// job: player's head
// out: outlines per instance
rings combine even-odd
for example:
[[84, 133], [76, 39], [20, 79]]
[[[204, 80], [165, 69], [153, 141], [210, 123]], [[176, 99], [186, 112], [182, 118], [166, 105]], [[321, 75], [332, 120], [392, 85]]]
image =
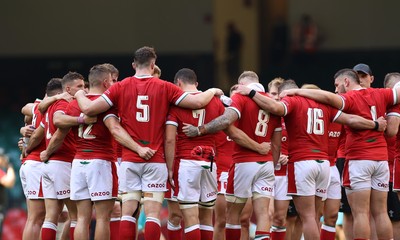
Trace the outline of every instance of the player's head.
[[247, 85], [251, 83], [259, 83], [259, 78], [258, 76], [255, 72], [251, 71], [245, 71], [239, 76], [238, 80], [238, 84], [243, 85]]
[[198, 83], [197, 81], [197, 77], [195, 73], [192, 69], [187, 68], [183, 68], [179, 70], [178, 71], [175, 75], [174, 80], [174, 82], [175, 84], [180, 87], [183, 85], [193, 85], [197, 87]]
[[235, 94], [237, 89], [239, 85], [240, 84], [237, 84], [233, 85], [230, 89], [230, 97], [231, 97]]
[[105, 64], [101, 64], [103, 65], [109, 69], [113, 78], [118, 80], [119, 74], [119, 70], [113, 65], [109, 63], [103, 63]]
[[354, 85], [358, 85], [360, 84], [360, 80], [357, 73], [352, 69], [345, 68], [338, 71], [334, 76], [335, 93], [339, 93], [339, 94], [347, 92], [349, 90], [349, 86]]
[[154, 67], [153, 74], [151, 74], [155, 77], [160, 78], [161, 76], [161, 70], [156, 64]]
[[74, 96], [77, 91], [79, 90], [83, 90], [84, 88], [84, 77], [80, 74], [76, 72], [70, 72], [65, 75], [64, 75], [62, 79], [62, 83], [63, 91], [66, 92], [67, 92], [73, 96]]
[[320, 89], [317, 85], [313, 84], [303, 84], [301, 87], [301, 89]]
[[269, 82], [268, 87], [268, 92], [275, 100], [279, 100], [279, 96], [278, 89], [280, 85], [284, 82], [284, 79], [279, 77], [278, 78], [274, 78], [273, 80]]
[[46, 90], [46, 95], [50, 97], [63, 92], [62, 83], [62, 79], [60, 78], [53, 78], [47, 83]]
[[289, 80], [286, 80], [280, 85], [278, 89], [279, 93], [280, 93], [285, 90], [292, 89], [297, 89], [299, 88], [295, 81], [291, 79], [287, 79]]
[[361, 63], [359, 63], [353, 67], [353, 70], [356, 71], [360, 80], [360, 85], [365, 88], [369, 88], [374, 80], [374, 77], [370, 68], [367, 64]]
[[140, 48], [135, 52], [134, 57], [133, 68], [137, 70], [140, 69], [151, 69], [152, 73], [154, 68], [157, 57], [155, 50], [151, 47], [146, 46], [141, 48]]
[[384, 87], [387, 88], [393, 88], [396, 84], [400, 82], [400, 73], [398, 72], [393, 72], [385, 75], [384, 82]]
[[117, 82], [117, 79], [112, 77], [113, 70], [108, 66], [110, 65], [103, 64], [99, 64], [94, 66], [90, 69], [89, 75], [88, 79], [89, 77], [90, 88], [98, 88], [102, 86], [103, 90], [107, 89], [111, 86], [116, 82]]
[[89, 81], [85, 80], [84, 83], [84, 90], [87, 94], [89, 91], [90, 86]]

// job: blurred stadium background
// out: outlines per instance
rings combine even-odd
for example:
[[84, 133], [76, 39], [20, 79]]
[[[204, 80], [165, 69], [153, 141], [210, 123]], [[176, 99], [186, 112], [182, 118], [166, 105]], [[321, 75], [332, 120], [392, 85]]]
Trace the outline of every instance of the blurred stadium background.
[[[340, 68], [351, 67], [360, 62], [367, 63], [371, 68], [375, 77], [374, 87], [382, 87], [383, 76], [389, 72], [400, 71], [400, 32], [398, 28], [398, 12], [400, 1], [346, 0], [329, 1], [313, 0], [205, 0], [145, 1], [131, 0], [109, 1], [54, 1], [45, 0], [24, 2], [8, 1], [0, 7], [0, 77], [2, 86], [0, 90], [0, 145], [8, 152], [17, 173], [19, 169], [19, 152], [16, 146], [23, 120], [20, 110], [23, 105], [43, 96], [46, 83], [51, 77], [61, 77], [69, 71], [76, 71], [86, 76], [92, 65], [107, 62], [114, 64], [120, 71], [121, 79], [134, 73], [131, 66], [133, 52], [138, 48], [146, 45], [155, 47], [158, 54], [157, 63], [162, 70], [162, 78], [171, 81], [176, 71], [183, 67], [189, 67], [197, 72], [201, 90], [215, 85], [227, 91], [237, 77], [231, 78], [227, 71], [227, 24], [234, 23], [242, 36], [243, 42], [239, 61], [241, 70], [252, 70], [258, 73], [264, 86], [275, 77], [291, 78], [300, 83], [314, 83], [324, 89], [333, 90], [333, 75]], [[296, 60], [291, 47], [292, 31], [303, 14], [308, 14], [318, 26], [318, 39], [315, 51], [307, 61]], [[26, 208], [19, 179], [16, 186], [9, 191], [9, 208]]]

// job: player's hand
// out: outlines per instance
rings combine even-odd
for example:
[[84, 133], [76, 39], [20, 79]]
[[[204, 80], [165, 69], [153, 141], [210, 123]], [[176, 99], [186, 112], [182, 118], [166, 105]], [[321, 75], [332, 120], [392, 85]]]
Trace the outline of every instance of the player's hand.
[[168, 178], [169, 182], [172, 187], [176, 187], [175, 186], [173, 178], [173, 171], [172, 170], [168, 170]]
[[139, 147], [137, 152], [139, 156], [147, 161], [148, 160], [152, 158], [156, 152], [157, 151], [147, 147], [141, 147], [141, 146]]
[[97, 116], [89, 116], [85, 115], [83, 116], [84, 122], [85, 124], [90, 125], [88, 124], [93, 124], [97, 122]]
[[22, 136], [26, 137], [30, 137], [34, 131], [35, 130], [34, 126], [30, 125], [26, 125], [28, 126], [21, 127], [20, 132]]
[[298, 89], [290, 89], [286, 90], [283, 90], [279, 95], [280, 98], [282, 98], [286, 96], [292, 96], [296, 95], [296, 93]]
[[44, 162], [48, 161], [49, 157], [47, 150], [45, 150], [40, 153], [40, 158], [42, 162]]
[[286, 165], [288, 162], [288, 156], [283, 154], [280, 154], [280, 159], [279, 157], [278, 163], [282, 165]]
[[376, 121], [378, 122], [379, 126], [378, 130], [376, 131], [385, 131], [387, 126], [387, 122], [385, 118], [381, 116], [382, 117], [379, 117]]
[[271, 143], [269, 142], [263, 142], [259, 144], [259, 148], [257, 152], [262, 155], [267, 155], [271, 148]]
[[18, 146], [18, 147], [22, 153], [24, 146], [24, 142], [22, 136], [20, 139], [19, 137]]
[[247, 87], [243, 85], [238, 85], [235, 91], [235, 93], [239, 93], [239, 94], [247, 96], [248, 94], [249, 96], [249, 94], [252, 89]]
[[217, 88], [211, 88], [209, 89], [213, 92], [215, 96], [220, 96], [224, 95], [223, 91], [221, 89]]
[[65, 92], [57, 95], [57, 100], [61, 100], [62, 99], [67, 101], [70, 102], [73, 100], [73, 96], [68, 93], [69, 92]]
[[195, 137], [199, 135], [199, 133], [198, 128], [190, 124], [184, 123], [183, 123], [184, 125], [182, 129], [183, 133], [185, 133], [186, 136], [191, 137]]

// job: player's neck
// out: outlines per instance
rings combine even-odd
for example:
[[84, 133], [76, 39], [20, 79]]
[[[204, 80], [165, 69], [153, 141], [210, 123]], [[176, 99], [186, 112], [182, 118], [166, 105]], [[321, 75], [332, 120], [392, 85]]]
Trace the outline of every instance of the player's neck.
[[95, 95], [100, 95], [104, 93], [104, 90], [100, 88], [95, 87], [91, 87], [93, 88], [90, 88], [88, 94]]
[[135, 77], [136, 75], [136, 77], [151, 76], [152, 74], [152, 70], [150, 69], [136, 69]]
[[198, 92], [199, 91], [196, 86], [185, 86], [181, 88], [183, 89], [182, 90], [186, 92]]

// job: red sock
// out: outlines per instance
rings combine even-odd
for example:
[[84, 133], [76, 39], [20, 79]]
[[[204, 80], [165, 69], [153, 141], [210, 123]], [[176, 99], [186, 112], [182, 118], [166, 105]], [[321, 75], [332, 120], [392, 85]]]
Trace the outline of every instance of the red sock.
[[276, 226], [272, 226], [271, 229], [271, 239], [276, 240], [284, 240], [285, 238], [286, 232], [286, 228], [283, 226], [278, 227]]
[[213, 230], [214, 230], [212, 226], [202, 225], [200, 225], [201, 240], [212, 240], [213, 238]]
[[74, 240], [74, 232], [77, 222], [78, 221], [71, 221], [70, 226], [70, 231], [69, 229], [70, 236], [70, 240]]
[[323, 224], [321, 227], [320, 239], [323, 240], [335, 240], [336, 235], [336, 231], [335, 227], [328, 226]]
[[121, 240], [130, 240], [135, 239], [136, 235], [136, 219], [130, 216], [122, 216], [121, 218], [119, 232], [120, 237], [118, 238]]
[[44, 240], [56, 240], [57, 226], [56, 224], [49, 222], [47, 222], [45, 221], [42, 226], [41, 235], [41, 239]]
[[168, 221], [167, 228], [167, 235], [169, 240], [182, 240], [182, 229], [181, 225], [177, 226], [173, 225], [170, 221]]
[[225, 231], [225, 233], [226, 239], [233, 240], [240, 240], [241, 232], [241, 225], [226, 224]]
[[270, 239], [270, 232], [266, 231], [256, 231], [255, 235], [255, 239], [259, 240], [266, 239]]
[[147, 217], [146, 219], [145, 228], [145, 239], [148, 240], [158, 240], [160, 239], [161, 231], [160, 220], [156, 218], [151, 217]]
[[201, 234], [198, 223], [195, 225], [185, 228], [185, 238], [189, 240], [201, 240]]
[[110, 223], [110, 240], [119, 240], [119, 234], [120, 222], [120, 218], [111, 218]]

